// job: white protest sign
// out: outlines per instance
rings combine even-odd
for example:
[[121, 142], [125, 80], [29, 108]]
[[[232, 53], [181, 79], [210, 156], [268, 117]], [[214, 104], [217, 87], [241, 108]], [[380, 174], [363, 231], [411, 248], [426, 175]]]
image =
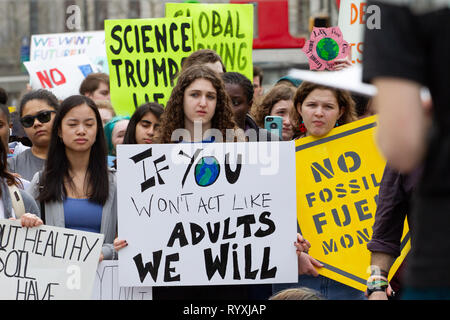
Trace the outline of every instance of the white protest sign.
[[99, 234], [49, 226], [43, 226], [32, 228], [22, 228], [19, 221], [5, 220], [0, 220], [0, 299], [7, 300], [34, 300], [91, 299], [94, 279], [103, 242], [103, 235]]
[[34, 61], [24, 62], [30, 77], [30, 82], [32, 89], [45, 89], [51, 91], [58, 99], [62, 100], [74, 94], [79, 94], [79, 88], [82, 82], [87, 75], [93, 72], [94, 67], [87, 56], [85, 54], [68, 57], [59, 58], [48, 61]]
[[340, 3], [338, 25], [343, 35], [345, 40], [349, 43], [351, 50], [352, 63], [355, 64], [362, 65], [363, 39], [365, 24], [365, 20], [364, 16], [367, 4], [366, 5], [367, 0], [341, 0]]
[[275, 283], [297, 282], [297, 258], [293, 244], [296, 239], [296, 193], [294, 142], [227, 143], [142, 145], [118, 145], [118, 200], [119, 238], [127, 240], [128, 246], [119, 251], [119, 282], [121, 286], [164, 286]]
[[91, 31], [89, 32], [76, 32], [64, 33], [46, 34], [32, 35], [31, 39], [30, 54], [30, 61], [42, 60], [46, 61], [50, 61], [54, 59], [81, 54], [86, 54], [94, 65], [94, 72], [100, 72], [109, 73], [105, 46], [105, 35], [104, 31]]
[[104, 260], [99, 265], [97, 270], [93, 289], [92, 300], [152, 300], [152, 287], [120, 287], [118, 280], [118, 260]]

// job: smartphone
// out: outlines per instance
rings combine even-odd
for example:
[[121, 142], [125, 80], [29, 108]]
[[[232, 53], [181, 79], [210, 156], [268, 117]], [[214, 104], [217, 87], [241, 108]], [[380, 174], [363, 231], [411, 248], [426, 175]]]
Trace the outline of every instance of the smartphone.
[[265, 129], [272, 133], [276, 135], [281, 139], [282, 139], [282, 124], [283, 120], [282, 117], [278, 116], [266, 116], [265, 119], [264, 125]]

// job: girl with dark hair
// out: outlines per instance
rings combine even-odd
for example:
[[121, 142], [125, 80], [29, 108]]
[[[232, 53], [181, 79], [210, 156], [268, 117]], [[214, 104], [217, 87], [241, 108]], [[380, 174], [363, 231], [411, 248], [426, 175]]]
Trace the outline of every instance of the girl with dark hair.
[[237, 72], [227, 72], [222, 74], [222, 78], [225, 84], [225, 88], [231, 99], [234, 116], [235, 121], [239, 127], [245, 130], [246, 128], [246, 117], [252, 105], [253, 101], [253, 97], [254, 91], [253, 84], [243, 75]]
[[95, 104], [90, 98], [76, 94], [63, 101], [53, 124], [49, 152], [52, 156], [48, 158], [43, 172], [35, 174], [28, 190], [40, 203], [45, 212], [45, 223], [49, 225], [105, 234], [104, 243], [100, 259], [112, 259], [116, 256], [112, 244], [116, 234], [117, 218], [117, 209], [115, 175], [108, 171], [106, 160], [107, 148], [100, 115]]
[[232, 102], [232, 108], [234, 115], [234, 119], [238, 126], [245, 131], [246, 138], [251, 142], [258, 141], [279, 141], [278, 136], [272, 134], [264, 128], [259, 127], [253, 117], [248, 113], [253, 103], [254, 89], [253, 85], [250, 80], [240, 73], [236, 72], [224, 72], [222, 75], [226, 90]]
[[[0, 142], [0, 219], [14, 219], [19, 218], [23, 227], [32, 227], [42, 225], [42, 221], [39, 217], [40, 215], [38, 207], [33, 198], [26, 192], [22, 188], [21, 181], [14, 175], [7, 171], [7, 153], [4, 144]], [[13, 207], [13, 199], [11, 198], [10, 187], [13, 192], [19, 192], [23, 202], [24, 208], [24, 212], [16, 212]]]
[[23, 178], [29, 181], [35, 173], [41, 170], [44, 166], [48, 151], [50, 141], [52, 126], [55, 114], [59, 107], [58, 99], [49, 91], [42, 89], [30, 92], [24, 95], [20, 102], [19, 111], [20, 121], [26, 134], [32, 143], [32, 147], [14, 157], [8, 159], [8, 165], [11, 172], [17, 173]]
[[164, 110], [163, 106], [157, 103], [152, 102], [150, 103], [146, 103], [142, 105], [135, 111], [130, 120], [124, 137], [123, 144], [149, 144], [154, 143], [154, 135], [156, 131], [159, 126], [159, 120]]

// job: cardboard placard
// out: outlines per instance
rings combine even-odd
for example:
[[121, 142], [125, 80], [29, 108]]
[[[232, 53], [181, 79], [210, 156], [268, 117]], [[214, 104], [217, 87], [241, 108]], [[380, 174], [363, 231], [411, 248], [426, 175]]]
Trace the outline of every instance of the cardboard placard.
[[[374, 131], [377, 125], [375, 115], [331, 130], [329, 134], [322, 138], [308, 137], [296, 140], [297, 199], [298, 221], [302, 234], [311, 244], [310, 255], [323, 263], [325, 267], [318, 269], [320, 274], [362, 291], [366, 290], [366, 281], [369, 276], [370, 256], [367, 245], [371, 238], [377, 203], [379, 186], [385, 166], [385, 160], [378, 150], [374, 140]], [[402, 254], [390, 270], [389, 279], [393, 276], [409, 249], [409, 235], [406, 222], [402, 242]]]
[[253, 40], [253, 4], [209, 4], [187, 3], [166, 3], [166, 17], [192, 17], [194, 36], [194, 51], [201, 49], [211, 49], [217, 52], [221, 57], [227, 71], [232, 71], [241, 73], [247, 77], [253, 82], [253, 62], [252, 58]]
[[152, 300], [152, 287], [120, 287], [118, 280], [118, 260], [103, 260], [98, 266], [94, 283], [92, 296], [92, 300]]
[[333, 61], [337, 59], [342, 59], [347, 57], [350, 49], [348, 43], [344, 40], [339, 27], [323, 28], [314, 27], [311, 33], [310, 38], [302, 49], [308, 58], [310, 70], [333, 70]]
[[175, 76], [181, 69], [181, 60], [190, 55], [193, 49], [191, 18], [173, 19], [162, 19], [139, 19], [105, 20], [106, 48], [110, 72], [110, 81], [111, 101], [117, 114], [122, 115], [132, 115], [135, 109], [145, 102], [157, 102], [165, 105], [176, 82]]
[[30, 82], [32, 89], [45, 89], [51, 91], [58, 99], [63, 100], [69, 96], [79, 94], [79, 88], [82, 82], [88, 74], [94, 72], [94, 67], [87, 55], [83, 54], [71, 56], [44, 61], [39, 60], [24, 62], [24, 64], [30, 76]]
[[5, 220], [0, 220], [0, 288], [0, 299], [11, 300], [34, 300], [91, 299], [94, 279], [101, 251], [104, 236], [99, 234], [43, 225], [38, 227], [30, 228], [22, 228], [19, 221]]
[[30, 57], [30, 61], [50, 61], [54, 59], [81, 54], [86, 54], [94, 66], [94, 72], [98, 72], [109, 73], [106, 57], [105, 44], [105, 35], [104, 31], [91, 31], [87, 32], [78, 32], [62, 33], [31, 35]]
[[[297, 281], [297, 258], [293, 244], [296, 239], [296, 216], [294, 162], [294, 143], [284, 142], [184, 144], [140, 145], [118, 145], [118, 184], [119, 238], [127, 240], [128, 246], [119, 251], [119, 282], [121, 286], [164, 286], [272, 283]], [[274, 170], [263, 170], [275, 164]]]

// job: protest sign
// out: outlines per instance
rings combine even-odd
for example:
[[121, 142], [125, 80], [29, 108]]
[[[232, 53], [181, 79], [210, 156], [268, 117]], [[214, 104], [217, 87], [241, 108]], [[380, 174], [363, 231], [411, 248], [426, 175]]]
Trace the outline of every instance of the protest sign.
[[191, 18], [175, 19], [139, 19], [105, 20], [106, 48], [110, 72], [110, 78], [111, 100], [117, 114], [124, 115], [131, 115], [137, 107], [146, 102], [157, 102], [165, 105], [170, 96], [172, 89], [175, 85], [175, 76], [181, 69], [181, 60], [191, 54], [193, 48]]
[[[119, 251], [119, 282], [121, 286], [157, 286], [246, 284], [288, 282], [297, 282], [297, 258], [293, 244], [296, 239], [296, 218], [294, 145], [293, 141], [285, 142], [233, 143], [141, 145], [118, 145], [118, 199], [119, 239], [127, 239], [128, 246]], [[265, 170], [272, 166], [275, 170]]]
[[94, 72], [100, 72], [109, 73], [106, 57], [105, 44], [105, 35], [104, 31], [91, 31], [87, 32], [78, 32], [62, 33], [31, 35], [30, 61], [49, 61], [58, 58], [82, 54], [86, 54], [94, 66]]
[[118, 260], [103, 260], [98, 266], [93, 288], [92, 300], [152, 300], [152, 287], [120, 287], [118, 281]]
[[363, 58], [364, 36], [364, 29], [381, 29], [381, 14], [380, 7], [375, 4], [367, 5], [367, 1], [363, 0], [342, 0], [340, 3], [338, 24], [345, 38], [349, 43], [351, 50], [352, 63], [358, 65], [362, 65]]
[[349, 45], [343, 38], [342, 34], [339, 27], [323, 28], [314, 27], [311, 33], [310, 38], [302, 49], [308, 58], [310, 70], [334, 70], [333, 61], [337, 59], [342, 59], [347, 57], [349, 52]]
[[30, 82], [32, 89], [45, 89], [51, 91], [58, 99], [62, 100], [74, 94], [79, 94], [79, 88], [82, 82], [88, 74], [93, 73], [94, 67], [89, 59], [85, 54], [76, 55], [68, 57], [58, 58], [46, 61], [35, 61], [23, 62], [30, 76]]
[[[297, 196], [298, 222], [303, 236], [311, 242], [310, 255], [323, 263], [325, 267], [318, 269], [320, 274], [362, 291], [366, 290], [366, 281], [369, 275], [370, 255], [367, 245], [371, 238], [378, 197], [378, 191], [385, 165], [385, 160], [378, 151], [374, 139], [374, 131], [376, 127], [376, 117], [372, 116], [334, 129], [323, 138], [306, 137], [296, 141]], [[393, 275], [409, 249], [409, 234], [406, 227], [402, 240], [402, 256], [398, 258], [389, 276]]]
[[0, 299], [15, 300], [47, 300], [78, 299], [90, 299], [92, 294], [92, 288], [103, 242], [103, 235], [99, 234], [43, 225], [39, 227], [29, 228], [22, 228], [19, 221], [5, 220], [0, 220]]
[[221, 57], [227, 71], [233, 71], [241, 73], [253, 81], [253, 62], [252, 58], [253, 34], [253, 4], [209, 4], [187, 3], [166, 3], [165, 12], [167, 17], [192, 17], [194, 40], [194, 51], [207, 48], [216, 51]]

